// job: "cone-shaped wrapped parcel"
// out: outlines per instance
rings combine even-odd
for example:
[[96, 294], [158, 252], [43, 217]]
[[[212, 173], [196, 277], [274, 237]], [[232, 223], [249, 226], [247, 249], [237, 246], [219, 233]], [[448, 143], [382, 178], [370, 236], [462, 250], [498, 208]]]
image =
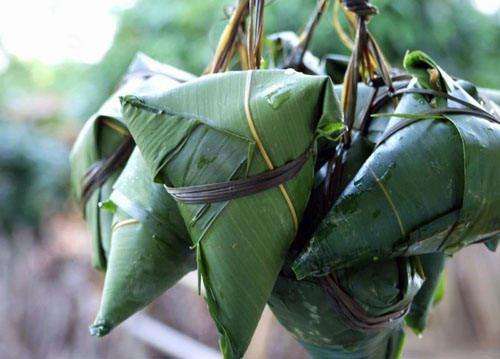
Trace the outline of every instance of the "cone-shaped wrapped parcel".
[[119, 98], [122, 94], [132, 91], [143, 93], [169, 88], [194, 77], [184, 72], [157, 62], [139, 53], [129, 67], [122, 85], [86, 123], [82, 129], [73, 147], [70, 157], [72, 186], [76, 199], [83, 208], [85, 218], [90, 229], [93, 245], [92, 265], [96, 268], [104, 271], [106, 267], [106, 258], [109, 252], [111, 233], [112, 213], [100, 208], [99, 203], [106, 201], [111, 193], [113, 184], [118, 176], [129, 157], [134, 145], [126, 127], [122, 120]]
[[[463, 90], [447, 75], [422, 53], [414, 52], [405, 57], [405, 68], [418, 77], [418, 86], [428, 89], [438, 89], [459, 97], [480, 109], [466, 114], [460, 114], [462, 105], [444, 97], [411, 93], [403, 96], [395, 112], [402, 114], [392, 119], [385, 137], [345, 190], [317, 231], [308, 249], [294, 264], [294, 270], [299, 277], [324, 274], [335, 268], [341, 268], [380, 258], [419, 254], [441, 251], [452, 253], [465, 245], [490, 238], [500, 231], [500, 188], [495, 184], [500, 174], [500, 167], [497, 160], [500, 149], [500, 125], [484, 113], [479, 104]], [[431, 113], [442, 107], [454, 107], [454, 114], [450, 110], [447, 114]]]
[[[281, 323], [309, 352], [312, 358], [396, 358], [401, 351], [404, 337], [402, 326], [403, 317], [422, 282], [422, 278], [416, 273], [414, 260], [406, 259], [394, 259], [383, 262], [371, 263], [363, 267], [346, 268], [332, 273], [336, 279], [336, 285], [330, 281], [314, 278], [298, 281], [288, 267], [295, 253], [291, 250], [288, 260], [277, 281], [269, 301], [271, 309]], [[362, 124], [362, 111], [358, 110], [353, 140], [345, 155], [345, 162], [339, 183], [341, 189], [350, 181], [370, 154], [377, 139], [382, 133], [388, 117], [379, 117], [370, 124]], [[321, 202], [322, 188], [320, 184], [314, 191], [302, 220], [299, 235], [307, 236], [310, 231], [308, 227], [313, 227], [319, 212], [311, 202]], [[366, 106], [370, 99], [370, 92], [366, 85], [359, 84], [360, 95], [357, 102]], [[348, 298], [339, 295], [338, 288], [342, 290]], [[325, 174], [320, 171], [316, 176], [321, 178]], [[365, 132], [358, 130], [367, 125]], [[390, 111], [391, 101], [386, 109]]]
[[[314, 144], [318, 129], [323, 133], [341, 118], [330, 81], [325, 77], [303, 75], [297, 72], [276, 70], [235, 72], [206, 76], [172, 90], [152, 96], [127, 96], [122, 99], [124, 116], [129, 129], [157, 181], [166, 184], [177, 197], [179, 207], [197, 251], [198, 268], [202, 274], [210, 310], [221, 336], [221, 349], [226, 357], [241, 357], [246, 349], [271, 291], [308, 199], [313, 182]], [[273, 174], [284, 171], [270, 182], [256, 174]], [[246, 187], [245, 178], [254, 182]], [[233, 197], [235, 188], [242, 191]], [[219, 183], [215, 188], [205, 186]], [[256, 185], [262, 190], [255, 192]]]
[[163, 186], [153, 182], [139, 150], [136, 148], [116, 183], [110, 199], [115, 209], [110, 251], [100, 309], [91, 331], [92, 335], [102, 336], [127, 318], [147, 305], [178, 281], [184, 275], [195, 268], [195, 260], [187, 231], [174, 199], [168, 194]]
[[[324, 211], [328, 206], [327, 201], [328, 195], [325, 195], [325, 180], [330, 160], [335, 159], [335, 166], [340, 166], [341, 170], [337, 173], [338, 183], [334, 179], [332, 184], [333, 192], [329, 195], [336, 198], [353, 178], [363, 164], [373, 151], [378, 141], [383, 134], [391, 118], [389, 114], [394, 112], [395, 103], [388, 95], [388, 90], [387, 86], [373, 87], [360, 82], [357, 89], [358, 94], [355, 112], [355, 120], [351, 134], [351, 144], [347, 147], [343, 147], [340, 156], [338, 150], [339, 141], [330, 141], [320, 138], [318, 142], [318, 152], [316, 164], [315, 184], [296, 238], [292, 246], [291, 256], [296, 256], [310, 240], [316, 229], [326, 213]], [[396, 90], [405, 87], [405, 81], [395, 81], [393, 85]], [[334, 91], [337, 96], [341, 97], [342, 86], [334, 86]], [[369, 115], [378, 113], [378, 116], [373, 118]]]
[[[348, 298], [347, 303], [339, 306], [339, 296], [332, 293], [331, 282], [313, 278], [299, 281], [293, 278], [280, 276], [276, 284], [269, 302], [271, 309], [281, 323], [309, 352], [312, 358], [397, 358], [402, 349], [404, 335], [402, 328], [404, 314], [422, 283], [422, 279], [416, 272], [410, 258], [373, 263], [368, 266], [343, 269], [335, 273], [339, 286]], [[349, 311], [348, 304], [355, 308]], [[376, 320], [378, 324], [370, 324]]]

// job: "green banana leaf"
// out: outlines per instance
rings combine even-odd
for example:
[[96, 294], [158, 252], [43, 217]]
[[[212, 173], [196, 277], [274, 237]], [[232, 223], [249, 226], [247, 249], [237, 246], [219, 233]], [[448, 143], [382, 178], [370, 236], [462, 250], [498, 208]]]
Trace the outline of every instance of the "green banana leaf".
[[[176, 69], [159, 63], [139, 53], [131, 64], [121, 86], [85, 124], [78, 136], [70, 155], [71, 173], [71, 184], [77, 202], [82, 206], [83, 212], [91, 233], [93, 246], [92, 265], [99, 270], [106, 270], [106, 259], [110, 251], [111, 227], [113, 214], [100, 208], [100, 203], [107, 200], [112, 191], [112, 187], [123, 167], [133, 146], [127, 129], [122, 120], [120, 103], [119, 98], [122, 94], [134, 91], [141, 93], [148, 93], [155, 89], [159, 90], [168, 88], [195, 77]], [[84, 193], [84, 182], [90, 172], [105, 168], [107, 159], [108, 160], [121, 149], [126, 149], [122, 155], [122, 160], [120, 165], [108, 171], [108, 175], [102, 177], [103, 181], [93, 190], [87, 199]]]
[[[481, 96], [480, 100], [484, 103], [485, 108], [491, 113], [496, 114], [497, 117], [500, 117], [500, 91], [487, 89], [479, 89], [479, 95]], [[489, 240], [485, 241], [485, 245], [490, 251], [494, 252], [497, 250], [500, 240], [500, 233], [494, 236]]]
[[425, 280], [421, 288], [413, 300], [408, 314], [405, 319], [406, 324], [417, 334], [420, 335], [426, 329], [429, 313], [434, 304], [435, 304], [441, 300], [444, 294], [444, 281], [445, 275], [444, 271], [445, 263], [445, 255], [442, 253], [431, 253], [419, 256], [425, 276]]
[[[451, 254], [466, 245], [491, 238], [500, 231], [500, 188], [494, 184], [500, 173], [497, 159], [500, 148], [500, 124], [471, 115], [425, 116], [417, 114], [429, 112], [435, 107], [452, 106], [458, 107], [456, 103], [438, 97], [430, 102], [421, 94], [405, 94], [395, 111], [403, 115], [393, 117], [388, 127], [396, 126], [414, 113], [419, 119], [389, 137], [375, 150], [343, 193], [317, 231], [309, 247], [295, 263], [293, 268], [299, 278], [311, 275], [323, 275], [336, 268], [347, 267], [376, 259], [406, 255], [412, 255], [443, 251]], [[427, 88], [439, 85], [439, 90], [450, 92], [480, 106], [475, 100], [425, 55], [420, 52], [412, 52], [405, 57], [405, 68], [418, 79], [418, 84], [414, 81], [409, 87], [421, 86]], [[438, 71], [439, 76], [431, 76], [433, 70]]]
[[193, 251], [189, 249], [189, 239], [187, 231], [174, 199], [168, 194], [163, 186], [153, 183], [139, 150], [136, 148], [116, 183], [107, 206], [114, 208], [114, 221], [111, 244], [100, 309], [96, 319], [90, 330], [93, 335], [103, 336], [120, 323], [151, 302], [179, 280], [182, 276], [195, 269], [195, 260]]
[[[474, 85], [463, 80], [459, 80], [458, 82], [474, 99], [482, 104], [487, 111], [495, 115], [500, 118], [500, 91], [498, 90], [482, 88], [476, 88]], [[497, 248], [500, 241], [500, 233], [490, 239], [485, 241], [484, 244], [490, 251], [495, 252]]]
[[340, 84], [343, 82], [345, 74], [347, 70], [348, 65], [349, 61], [349, 57], [345, 55], [335, 54], [327, 54], [322, 60], [322, 64], [325, 72], [332, 80], [335, 84], [339, 83]]
[[[397, 358], [402, 349], [402, 318], [390, 322], [387, 327], [374, 330], [353, 329], [345, 320], [343, 314], [336, 311], [331, 298], [320, 284], [314, 278], [299, 281], [291, 277], [279, 276], [269, 303], [271, 309], [279, 321], [308, 351], [313, 358]], [[403, 259], [370, 264], [369, 266], [344, 269], [337, 272], [337, 276], [341, 285], [370, 316], [380, 316], [396, 310], [401, 310], [408, 306], [420, 287], [422, 279], [417, 273], [410, 259]]]
[[479, 88], [478, 91], [478, 95], [483, 99], [487, 99], [493, 103], [497, 108], [498, 111], [498, 106], [500, 106], [500, 90], [491, 89], [485, 88]]
[[[355, 113], [355, 120], [352, 132], [351, 146], [343, 151], [341, 162], [342, 172], [339, 182], [336, 186], [335, 192], [339, 194], [352, 179], [364, 162], [372, 152], [378, 140], [383, 134], [390, 119], [390, 115], [364, 118], [367, 108], [371, 101], [375, 89], [363, 83], [358, 83], [358, 98]], [[291, 256], [296, 256], [310, 240], [314, 232], [323, 218], [325, 205], [324, 182], [328, 166], [327, 162], [336, 156], [338, 141], [328, 141], [321, 137], [318, 141], [318, 153], [316, 164], [315, 184], [296, 238], [291, 250]], [[394, 101], [387, 101], [377, 108], [377, 113], [392, 113], [394, 109]], [[337, 96], [341, 97], [342, 86], [335, 86], [334, 91]], [[403, 86], [404, 82], [394, 82], [395, 89]], [[382, 86], [378, 91], [379, 96], [388, 89]]]
[[[277, 168], [313, 149], [317, 132], [325, 133], [335, 122], [340, 122], [341, 114], [329, 80], [325, 77], [304, 75], [294, 71], [262, 70], [209, 75], [171, 90], [151, 96], [127, 96], [122, 99], [125, 120], [155, 180], [173, 187], [195, 186], [239, 179], [268, 171], [273, 166]], [[314, 155], [310, 155], [298, 175], [283, 185], [255, 194], [227, 201], [208, 204], [189, 204], [177, 202], [197, 252], [197, 262], [207, 293], [209, 308], [221, 336], [221, 349], [226, 357], [241, 357], [248, 345], [281, 268], [310, 193], [313, 182]]]
[[[377, 90], [373, 87], [361, 82], [360, 82], [357, 89], [358, 97], [355, 112], [355, 121], [353, 126], [352, 137], [352, 142], [360, 142], [361, 146], [351, 145], [351, 149], [346, 153], [343, 162], [348, 171], [353, 172], [349, 169], [353, 164], [357, 171], [360, 165], [356, 157], [361, 156], [365, 160], [373, 150], [379, 139], [383, 134], [391, 118], [390, 113], [394, 112], [394, 102], [389, 99], [383, 102], [377, 108], [373, 108], [380, 116], [370, 118], [369, 115], [364, 118], [368, 107], [372, 101], [372, 97], [375, 91], [375, 99], [381, 97], [387, 90], [387, 86], [381, 86]], [[316, 164], [316, 169], [320, 168], [335, 155], [338, 141], [327, 140], [320, 138], [318, 142], [318, 158]], [[337, 97], [340, 98], [343, 90], [343, 86], [334, 86], [334, 91]], [[395, 81], [394, 86], [396, 89], [404, 87], [406, 83], [405, 81]], [[342, 188], [353, 178], [342, 176]], [[354, 157], [354, 160], [349, 159]]]

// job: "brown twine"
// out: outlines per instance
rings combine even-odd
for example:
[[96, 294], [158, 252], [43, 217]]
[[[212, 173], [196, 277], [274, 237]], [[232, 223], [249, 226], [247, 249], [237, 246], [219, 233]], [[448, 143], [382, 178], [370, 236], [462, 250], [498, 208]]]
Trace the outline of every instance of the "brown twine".
[[372, 80], [375, 76], [377, 67], [381, 78], [391, 92], [393, 89], [389, 66], [377, 43], [367, 28], [367, 24], [372, 16], [378, 13], [378, 9], [368, 1], [364, 0], [339, 0], [346, 10], [356, 15], [356, 32], [354, 44], [344, 80], [344, 85], [342, 99], [346, 128], [343, 141], [348, 149], [351, 139], [351, 132], [354, 124], [357, 99], [357, 84], [362, 77]]
[[330, 275], [319, 278], [319, 283], [332, 300], [331, 304], [336, 312], [341, 314], [346, 324], [352, 329], [357, 330], [368, 331], [379, 330], [392, 327], [400, 322], [408, 312], [410, 307], [410, 302], [403, 306], [400, 310], [392, 311], [383, 315], [377, 316], [370, 315], [340, 284], [336, 275], [332, 272]]
[[310, 148], [300, 156], [284, 165], [269, 171], [265, 172], [243, 179], [209, 184], [184, 187], [171, 187], [165, 186], [169, 194], [177, 201], [189, 204], [200, 204], [226, 201], [255, 194], [280, 185], [294, 178], [300, 171], [308, 159], [311, 153]]
[[359, 16], [366, 18], [370, 16], [378, 14], [378, 9], [367, 0], [340, 0], [345, 8]]
[[89, 168], [82, 179], [82, 187], [81, 204], [83, 208], [96, 189], [102, 186], [104, 183], [115, 171], [126, 163], [132, 152], [135, 144], [131, 136], [127, 135], [122, 143], [112, 155], [105, 159], [95, 163]]
[[206, 71], [208, 73], [217, 73], [225, 70], [227, 67], [234, 53], [234, 48], [237, 42], [237, 37], [240, 32], [240, 27], [245, 18], [248, 13], [248, 8], [249, 0], [240, 0], [233, 11], [229, 21], [221, 36], [211, 64]]
[[[372, 15], [378, 14], [378, 9], [367, 0], [338, 0], [343, 6], [345, 10], [356, 15], [356, 34], [351, 56], [348, 65], [344, 79], [342, 97], [345, 130], [335, 155], [329, 163], [325, 188], [326, 192], [325, 212], [331, 207], [338, 192], [337, 186], [340, 180], [336, 177], [341, 176], [343, 163], [341, 159], [350, 146], [351, 140], [351, 135], [355, 121], [357, 98], [357, 88], [359, 81], [364, 77], [365, 82], [371, 84], [374, 89], [371, 94], [370, 105], [363, 110], [361, 126], [362, 131], [366, 130], [370, 115], [371, 105], [378, 93], [378, 89], [383, 83], [387, 88], [387, 92], [392, 93], [394, 89], [389, 66], [377, 43], [366, 27]], [[379, 71], [378, 77], [376, 71], [377, 67]]]
[[[482, 118], [500, 124], [500, 120], [492, 114], [480, 107], [474, 104], [456, 97], [444, 92], [429, 89], [413, 88], [406, 88], [393, 91], [395, 92], [388, 96], [397, 96], [405, 94], [419, 94], [445, 98], [461, 105], [465, 106], [465, 108], [451, 108], [451, 107], [432, 109], [424, 113], [414, 113], [413, 116], [419, 116], [408, 120], [400, 122], [386, 131], [376, 144], [376, 148], [379, 146], [396, 133], [412, 124], [417, 122], [427, 117], [428, 118], [435, 116], [448, 115], [469, 115]], [[397, 112], [390, 115], [393, 116], [398, 116]], [[407, 114], [398, 114], [402, 116]]]
[[[343, 159], [350, 146], [351, 136], [355, 121], [357, 98], [357, 88], [359, 81], [363, 78], [372, 88], [368, 103], [361, 113], [360, 130], [363, 134], [367, 130], [373, 111], [381, 106], [387, 100], [395, 98], [391, 95], [394, 91], [393, 81], [401, 78], [391, 78], [389, 67], [377, 43], [366, 27], [372, 15], [378, 14], [378, 9], [367, 0], [339, 0], [346, 10], [355, 14], [356, 18], [355, 29], [355, 39], [350, 59], [344, 79], [344, 86], [342, 96], [342, 102], [344, 113], [344, 122], [346, 130], [336, 150], [335, 156], [329, 161], [324, 185], [326, 201], [323, 210], [325, 215], [340, 194], [340, 183], [343, 171]], [[317, 280], [332, 300], [331, 302], [335, 311], [343, 316], [347, 325], [353, 329], [365, 331], [382, 329], [393, 326], [396, 322], [400, 322], [409, 310], [409, 303], [400, 310], [388, 313], [381, 316], [371, 316], [356, 302], [354, 298], [341, 287], [334, 272]], [[379, 72], [377, 77], [375, 66]], [[384, 85], [385, 89], [381, 90]]]
[[247, 56], [249, 69], [258, 69], [260, 68], [263, 40], [264, 12], [264, 0], [250, 0], [248, 4], [249, 20], [247, 35]]
[[[408, 312], [410, 303], [409, 303], [399, 310], [388, 313], [382, 316], [371, 316], [350, 296], [340, 284], [334, 272], [325, 277], [319, 278], [319, 283], [331, 298], [334, 310], [342, 315], [346, 322], [352, 329], [361, 330], [377, 330], [390, 327], [396, 323], [400, 322]], [[457, 114], [462, 115], [470, 115], [483, 118], [496, 123], [500, 123], [500, 120], [490, 113], [482, 108], [474, 104], [443, 92], [432, 90], [416, 88], [408, 89], [403, 87], [408, 84], [408, 75], [391, 78], [394, 81], [404, 80], [401, 84], [402, 88], [397, 88], [391, 92], [387, 87], [380, 95], [379, 93], [381, 83], [371, 85], [378, 85], [379, 87], [374, 87], [370, 100], [362, 115], [364, 119], [368, 120], [371, 113], [376, 112], [393, 97], [411, 93], [442, 97], [466, 107], [464, 108], [449, 108], [434, 109], [424, 113], [415, 115], [429, 116]], [[375, 147], [377, 147], [393, 135], [402, 129], [421, 119], [420, 117], [399, 123], [383, 135]], [[337, 172], [333, 171], [331, 181], [341, 177], [342, 166], [339, 165], [338, 156], [335, 159], [334, 169], [338, 168]], [[329, 185], [336, 186], [335, 182]], [[396, 116], [399, 114], [392, 114]]]

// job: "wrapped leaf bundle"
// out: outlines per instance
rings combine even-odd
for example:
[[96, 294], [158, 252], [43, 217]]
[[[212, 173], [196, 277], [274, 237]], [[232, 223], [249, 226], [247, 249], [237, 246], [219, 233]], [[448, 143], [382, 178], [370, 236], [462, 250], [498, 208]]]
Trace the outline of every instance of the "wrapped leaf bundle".
[[210, 312], [221, 335], [221, 347], [225, 357], [241, 357], [249, 343], [265, 304], [269, 297], [307, 202], [313, 184], [314, 152], [316, 135], [323, 133], [341, 118], [330, 81], [325, 77], [303, 75], [293, 71], [245, 71], [206, 76], [168, 91], [150, 96], [127, 96], [122, 99], [125, 120], [148, 166], [158, 182], [165, 184], [176, 200], [196, 250], [198, 267], [205, 285]]
[[193, 251], [189, 249], [189, 239], [187, 231], [174, 199], [167, 193], [164, 187], [153, 182], [139, 150], [136, 148], [116, 183], [107, 206], [114, 208], [114, 214], [111, 246], [105, 280], [100, 311], [91, 330], [92, 335], [103, 336], [124, 320], [147, 305], [173, 285], [183, 276], [196, 267]]
[[[269, 304], [272, 310], [280, 322], [309, 352], [313, 358], [396, 358], [402, 349], [404, 334], [402, 327], [402, 321], [413, 298], [421, 286], [422, 278], [416, 273], [414, 261], [409, 259], [388, 260], [384, 262], [372, 263], [367, 266], [342, 269], [332, 273], [325, 279], [310, 278], [299, 281], [294, 278], [288, 266], [297, 252], [293, 250], [289, 254], [289, 258], [276, 283]], [[388, 119], [380, 117], [370, 123], [363, 113], [372, 110], [370, 103], [373, 98], [373, 89], [363, 84], [358, 84], [358, 105], [353, 139], [348, 150], [344, 152], [341, 178], [336, 185], [342, 189], [353, 177], [370, 154], [378, 137], [382, 134]], [[322, 207], [325, 172], [320, 170], [317, 175], [318, 182], [304, 215], [294, 247], [299, 249], [303, 247], [304, 239], [308, 240], [321, 218], [321, 210], [316, 207]], [[388, 102], [385, 106], [387, 110], [391, 110], [392, 102]]]
[[104, 271], [106, 267], [106, 261], [110, 248], [112, 213], [101, 209], [99, 204], [107, 200], [112, 191], [112, 187], [123, 167], [131, 154], [134, 144], [122, 119], [119, 98], [122, 94], [134, 91], [141, 93], [148, 93], [155, 89], [166, 89], [193, 78], [188, 74], [157, 62], [142, 54], [138, 54], [130, 66], [125, 77], [124, 82], [119, 89], [84, 125], [74, 145], [70, 155], [72, 187], [78, 202], [83, 208], [85, 218], [90, 229], [93, 243], [93, 251], [92, 262], [94, 267]]
[[497, 159], [500, 148], [500, 126], [494, 116], [486, 111], [438, 66], [423, 53], [414, 51], [405, 57], [405, 68], [419, 80], [411, 84], [397, 107], [396, 112], [377, 148], [344, 191], [316, 233], [308, 249], [294, 264], [294, 270], [300, 278], [311, 275], [323, 275], [336, 268], [342, 268], [382, 258], [430, 253], [440, 251], [451, 253], [466, 245], [494, 237], [500, 230], [500, 189], [494, 184], [500, 173]]
[[402, 348], [404, 334], [402, 330], [402, 321], [411, 302], [421, 285], [422, 279], [416, 272], [411, 259], [401, 259], [375, 263], [365, 267], [348, 268], [335, 272], [336, 283], [330, 275], [324, 279], [308, 279], [299, 281], [290, 277], [280, 276], [275, 286], [269, 304], [280, 323], [307, 349], [313, 358], [397, 358]]
[[[329, 208], [328, 198], [336, 198], [352, 179], [363, 164], [373, 151], [379, 139], [385, 131], [390, 119], [390, 115], [379, 116], [371, 118], [372, 113], [392, 113], [394, 109], [394, 103], [388, 95], [388, 90], [386, 86], [371, 86], [359, 82], [357, 86], [358, 96], [355, 112], [355, 120], [351, 134], [350, 146], [346, 147], [339, 141], [327, 140], [323, 138], [319, 139], [318, 153], [316, 164], [315, 184], [296, 238], [292, 246], [291, 256], [296, 256], [310, 240], [315, 230], [326, 214], [325, 210]], [[336, 174], [327, 179], [328, 173], [334, 167], [341, 169]], [[334, 86], [334, 92], [340, 97], [342, 90], [342, 86]], [[394, 82], [394, 88], [400, 88], [404, 86], [404, 81]], [[328, 187], [333, 188], [330, 193]]]

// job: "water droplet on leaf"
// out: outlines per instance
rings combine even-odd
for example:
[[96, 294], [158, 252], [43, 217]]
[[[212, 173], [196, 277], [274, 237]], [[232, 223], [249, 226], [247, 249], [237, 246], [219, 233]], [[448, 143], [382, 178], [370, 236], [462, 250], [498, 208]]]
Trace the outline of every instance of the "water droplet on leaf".
[[278, 109], [282, 104], [288, 100], [291, 95], [291, 91], [289, 87], [284, 84], [276, 84], [271, 86], [267, 92], [265, 97], [270, 106], [274, 109]]

